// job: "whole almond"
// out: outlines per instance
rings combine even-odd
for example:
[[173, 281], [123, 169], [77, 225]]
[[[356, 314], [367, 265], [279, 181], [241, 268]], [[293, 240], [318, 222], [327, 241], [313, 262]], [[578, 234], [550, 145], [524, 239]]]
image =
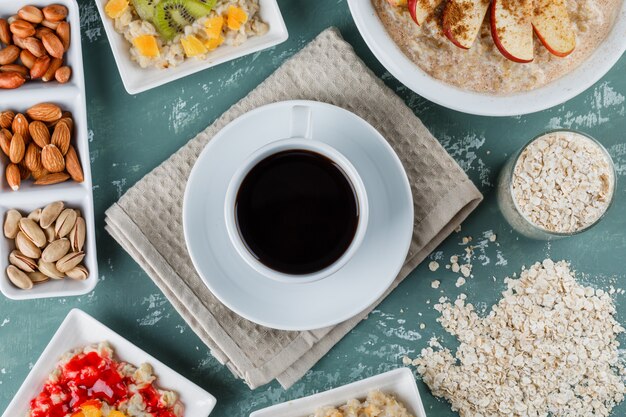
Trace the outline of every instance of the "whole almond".
[[25, 154], [26, 147], [23, 138], [19, 133], [15, 133], [12, 138], [10, 146], [9, 157], [12, 163], [17, 164], [22, 161]]
[[64, 111], [64, 116], [56, 123], [65, 123], [68, 127], [70, 131], [70, 134], [72, 134], [74, 125], [73, 118], [72, 120], [71, 116], [66, 116]]
[[19, 222], [22, 217], [21, 213], [15, 209], [11, 209], [6, 212], [5, 217], [4, 226], [3, 228], [5, 237], [9, 239], [14, 239], [19, 231]]
[[77, 280], [84, 280], [88, 278], [89, 276], [89, 272], [87, 268], [83, 265], [79, 265], [70, 270], [65, 272], [66, 276], [72, 279]]
[[34, 171], [31, 172], [32, 176], [35, 181], [37, 181], [46, 176], [50, 174], [42, 165], [42, 167], [40, 170]]
[[61, 238], [67, 236], [73, 229], [75, 225], [78, 217], [76, 213], [73, 209], [65, 208], [58, 217], [55, 223], [55, 232], [57, 236]]
[[12, 35], [11, 36], [11, 37], [13, 44], [17, 46], [21, 49], [25, 49], [26, 45], [25, 39], [17, 37], [18, 36]]
[[18, 164], [18, 168], [20, 172], [20, 177], [22, 182], [30, 178], [31, 175], [31, 171], [25, 166], [24, 160], [23, 160]]
[[65, 156], [66, 169], [74, 181], [81, 183], [84, 181], [84, 175], [80, 161], [74, 147], [70, 145], [67, 153]]
[[37, 268], [37, 263], [32, 259], [24, 255], [17, 250], [13, 250], [9, 256], [9, 262], [24, 272], [34, 272]]
[[12, 34], [20, 38], [26, 38], [32, 36], [36, 34], [35, 28], [32, 23], [26, 21], [21, 19], [17, 19], [10, 24], [10, 30]]
[[6, 19], [2, 18], [0, 18], [0, 42], [6, 45], [12, 44], [11, 43], [11, 41], [12, 35], [10, 31], [10, 26]]
[[43, 8], [43, 14], [46, 20], [53, 22], [59, 22], [65, 19], [68, 14], [68, 10], [65, 6], [57, 4], [53, 4]]
[[45, 19], [44, 19], [41, 23], [42, 26], [55, 30], [57, 29], [60, 22], [52, 22]]
[[9, 45], [0, 51], [0, 65], [5, 65], [14, 63], [19, 57], [20, 53], [20, 48], [14, 45]]
[[43, 77], [47, 71], [51, 63], [51, 58], [46, 55], [41, 57], [36, 60], [33, 66], [30, 70], [31, 79], [38, 79]]
[[26, 273], [22, 271], [15, 266], [11, 265], [7, 268], [6, 272], [9, 279], [15, 286], [21, 289], [27, 290], [32, 289], [33, 285], [32, 281], [30, 279]]
[[35, 62], [37, 58], [29, 51], [25, 49], [23, 49], [20, 54], [20, 59], [23, 65], [30, 69], [31, 69]]
[[71, 246], [72, 251], [78, 252], [83, 250], [86, 237], [86, 224], [84, 218], [80, 217], [77, 217], [74, 227], [69, 234], [69, 238]]
[[61, 152], [64, 156], [67, 153], [70, 146], [70, 142], [71, 140], [69, 127], [64, 123], [60, 123], [55, 126], [55, 128], [51, 138], [51, 144], [55, 145]]
[[29, 108], [26, 113], [32, 120], [46, 122], [50, 122], [59, 120], [62, 116], [62, 112], [59, 106], [51, 103], [40, 103]]
[[60, 279], [64, 278], [64, 274], [60, 272], [57, 268], [54, 263], [46, 262], [39, 258], [38, 264], [38, 268], [40, 272], [53, 279]]
[[44, 175], [37, 179], [34, 183], [36, 185], [52, 185], [66, 181], [71, 178], [67, 173], [63, 172], [58, 172], [56, 173], [52, 173]]
[[7, 156], [9, 156], [10, 152], [10, 144], [12, 137], [12, 135], [9, 130], [5, 129], [1, 129], [0, 132], [0, 147], [3, 153]]
[[44, 32], [42, 35], [42, 42], [48, 54], [55, 58], [60, 58], [58, 59], [62, 59], [65, 51], [64, 46], [62, 42], [57, 35], [51, 32]]
[[49, 67], [45, 74], [41, 77], [44, 82], [48, 82], [54, 79], [55, 79], [55, 75], [57, 70], [63, 65], [63, 59], [53, 58]]
[[24, 162], [26, 166], [31, 172], [35, 172], [40, 171], [43, 167], [41, 160], [41, 150], [38, 146], [33, 143], [30, 143], [25, 153]]
[[70, 25], [67, 21], [63, 21], [59, 23], [56, 32], [62, 43], [63, 43], [64, 49], [67, 53], [71, 43], [71, 29]]
[[64, 209], [64, 203], [61, 201], [57, 201], [47, 205], [43, 208], [40, 220], [40, 226], [45, 229], [46, 229], [53, 225], [61, 213]]
[[55, 74], [55, 78], [59, 83], [64, 84], [68, 82], [71, 77], [71, 68], [67, 66], [62, 66], [57, 70]]
[[47, 33], [52, 33], [56, 32], [51, 29], [43, 26], [40, 26], [36, 28], [36, 32], [34, 36], [38, 39], [41, 40], [42, 40], [44, 34]]
[[6, 64], [8, 65], [4, 65], [0, 66], [0, 72], [13, 72], [18, 73], [25, 77], [29, 77], [29, 69], [26, 67], [22, 65], [18, 64]]
[[40, 226], [33, 220], [27, 217], [25, 219], [24, 217], [20, 219], [19, 226], [21, 232], [34, 243], [37, 247], [42, 248], [47, 244], [46, 236], [44, 232]]
[[41, 10], [36, 7], [31, 5], [27, 5], [22, 8], [18, 11], [18, 16], [24, 20], [36, 24], [40, 24], [43, 19], [43, 14]]
[[50, 133], [48, 128], [43, 121], [34, 121], [29, 124], [29, 132], [31, 137], [35, 144], [41, 148], [45, 147], [46, 145], [50, 144]]
[[41, 158], [43, 167], [47, 170], [52, 173], [59, 173], [65, 170], [65, 161], [61, 152], [54, 144], [50, 144], [45, 146], [42, 150]]
[[30, 140], [29, 125], [28, 121], [24, 115], [20, 113], [15, 115], [12, 124], [12, 130], [14, 135], [19, 133], [26, 142], [27, 137]]
[[44, 249], [42, 253], [41, 258], [44, 262], [55, 262], [62, 258], [69, 252], [70, 248], [70, 241], [66, 238], [62, 238], [52, 242]]
[[21, 183], [21, 176], [19, 168], [16, 164], [11, 163], [7, 165], [5, 172], [5, 176], [8, 184], [13, 191], [18, 191]]
[[39, 259], [41, 255], [41, 251], [39, 247], [34, 244], [22, 231], [17, 233], [15, 240], [15, 244], [18, 250], [23, 254], [28, 257], [32, 259]]
[[64, 273], [76, 267], [81, 263], [85, 256], [85, 252], [72, 252], [59, 259], [56, 263], [56, 267], [59, 272]]
[[2, 72], [0, 75], [0, 89], [13, 89], [17, 88], [21, 86], [25, 83], [26, 79], [24, 76], [16, 72]]
[[36, 58], [40, 58], [46, 55], [46, 51], [44, 47], [42, 42], [34, 37], [29, 37], [21, 40], [21, 47], [16, 41], [16, 44], [23, 49], [25, 49], [32, 53]]
[[11, 128], [13, 120], [16, 114], [12, 111], [8, 110], [0, 113], [0, 128], [7, 129]]
[[34, 284], [39, 284], [48, 281], [50, 278], [44, 274], [38, 271], [34, 271], [36, 272], [27, 273], [27, 274], [29, 278], [33, 283]]

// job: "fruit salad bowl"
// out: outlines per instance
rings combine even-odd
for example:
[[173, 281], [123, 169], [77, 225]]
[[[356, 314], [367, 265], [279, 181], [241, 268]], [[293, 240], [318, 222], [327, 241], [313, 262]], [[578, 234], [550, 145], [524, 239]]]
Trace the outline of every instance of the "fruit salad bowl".
[[[157, 68], [153, 67], [143, 68], [131, 58], [130, 43], [125, 39], [123, 34], [116, 32], [115, 21], [107, 15], [106, 8], [110, 0], [95, 0], [124, 86], [129, 94], [137, 94], [240, 57], [280, 44], [288, 38], [288, 33], [276, 0], [259, 0], [259, 13], [261, 20], [269, 26], [269, 30], [265, 34], [251, 37], [240, 45], [223, 45], [207, 53], [206, 58], [202, 59], [190, 58], [178, 65], [167, 68]], [[197, 3], [204, 3], [215, 4], [213, 0], [167, 0], [181, 5], [174, 20], [183, 19], [187, 15], [195, 17], [201, 12], [197, 10]], [[156, 0], [135, 0], [141, 3], [152, 4]], [[149, 42], [145, 42], [142, 47], [148, 50], [153, 46]], [[167, 33], [170, 28], [164, 27], [163, 31], [169, 36], [175, 35]], [[193, 6], [186, 7], [185, 2], [193, 3]], [[195, 45], [185, 45], [192, 49]]]
[[[626, 51], [626, 1], [619, 5], [613, 25], [605, 39], [575, 68], [559, 78], [538, 88], [514, 93], [483, 93], [447, 83], [431, 76], [406, 55], [388, 32], [371, 0], [347, 0], [350, 10], [361, 35], [376, 57], [394, 77], [421, 96], [442, 106], [465, 113], [489, 116], [510, 116], [526, 114], [544, 110], [562, 103], [585, 91], [604, 76]], [[559, 22], [549, 18], [525, 26], [526, 33], [516, 26], [519, 16], [507, 14], [507, 8], [502, 6], [508, 0], [493, 0], [485, 4], [482, 0], [473, 0], [469, 2], [477, 6], [471, 22], [463, 22], [453, 19], [446, 20], [445, 8], [442, 23], [445, 35], [451, 43], [462, 49], [470, 48], [478, 27], [482, 24], [484, 17], [488, 12], [495, 46], [505, 58], [523, 65], [532, 59], [532, 42], [538, 43], [557, 59], [561, 56], [566, 56], [571, 52], [572, 40], [569, 33], [560, 29]], [[411, 15], [411, 19], [419, 24], [425, 20], [430, 12], [419, 7], [437, 7], [441, 1], [389, 0], [403, 2]], [[460, 37], [455, 30], [455, 24], [467, 27]], [[542, 0], [552, 5], [559, 0]], [[519, 39], [530, 40], [531, 44], [524, 43]], [[456, 0], [444, 0], [449, 4]], [[475, 71], [482, 71], [478, 65]], [[522, 0], [518, 4], [527, 4]]]

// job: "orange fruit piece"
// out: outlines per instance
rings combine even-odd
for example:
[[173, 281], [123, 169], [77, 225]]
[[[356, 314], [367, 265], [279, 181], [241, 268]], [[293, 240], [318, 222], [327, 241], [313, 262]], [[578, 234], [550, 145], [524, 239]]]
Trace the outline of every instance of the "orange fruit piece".
[[126, 11], [129, 6], [128, 0], [109, 0], [105, 7], [105, 12], [109, 18], [114, 19], [119, 17]]
[[212, 17], [207, 19], [205, 23], [205, 31], [207, 36], [209, 40], [219, 39], [221, 36], [224, 23], [224, 18], [221, 16]]
[[188, 57], [192, 57], [204, 54], [208, 51], [206, 47], [195, 35], [190, 35], [185, 37], [181, 38], [181, 43], [185, 52]]
[[157, 57], [161, 54], [160, 53], [157, 42], [155, 36], [151, 35], [142, 35], [134, 38], [133, 42], [135, 46], [138, 50], [141, 55], [152, 58]]
[[248, 16], [246, 12], [241, 8], [232, 5], [228, 7], [227, 16], [227, 25], [229, 29], [234, 30], [238, 30], [241, 26], [247, 22]]
[[224, 41], [224, 38], [225, 37], [221, 36], [215, 39], [210, 39], [205, 42], [205, 44], [206, 48], [210, 51], [215, 49], [221, 45]]

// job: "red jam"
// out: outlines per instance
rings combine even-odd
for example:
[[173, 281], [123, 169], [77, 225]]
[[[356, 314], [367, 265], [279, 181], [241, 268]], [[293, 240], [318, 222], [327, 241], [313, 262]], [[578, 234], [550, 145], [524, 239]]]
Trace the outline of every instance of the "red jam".
[[[71, 358], [65, 365], [60, 368], [60, 374], [56, 382], [48, 381], [38, 396], [31, 400], [31, 417], [62, 417], [80, 411], [80, 407], [87, 404], [94, 405], [100, 408], [101, 402], [105, 402], [111, 406], [116, 408], [122, 403], [129, 400], [133, 394], [128, 387], [137, 383], [132, 378], [124, 376], [117, 370], [123, 365], [111, 358], [102, 356], [96, 352], [80, 353]], [[172, 411], [161, 403], [161, 396], [152, 384], [148, 384], [138, 390], [146, 405], [146, 411], [150, 413], [155, 417], [176, 417]]]

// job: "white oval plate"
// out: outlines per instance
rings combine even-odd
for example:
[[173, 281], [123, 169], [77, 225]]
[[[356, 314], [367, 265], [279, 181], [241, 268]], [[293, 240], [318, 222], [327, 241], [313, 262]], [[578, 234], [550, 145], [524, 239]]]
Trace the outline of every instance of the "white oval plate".
[[433, 102], [451, 109], [471, 114], [490, 116], [508, 116], [526, 114], [544, 110], [562, 103], [576, 96], [591, 86], [606, 74], [626, 50], [626, 2], [623, 3], [610, 34], [603, 42], [579, 67], [559, 79], [540, 88], [527, 92], [499, 96], [462, 90], [431, 77], [405, 55], [388, 34], [377, 14], [371, 0], [348, 0], [350, 10], [361, 35], [375, 56], [392, 75], [416, 93]]
[[[330, 326], [351, 318], [375, 302], [391, 284], [402, 266], [407, 254], [411, 239], [413, 226], [413, 202], [408, 179], [399, 159], [385, 139], [369, 124], [350, 112], [328, 104], [305, 101], [287, 101], [268, 105], [245, 114], [227, 126], [211, 140], [200, 155], [189, 177], [183, 204], [183, 221], [186, 243], [195, 268], [213, 294], [230, 309], [249, 320], [268, 327], [286, 330], [308, 330]], [[313, 139], [322, 141], [334, 147], [348, 158], [359, 173], [365, 186], [370, 206], [370, 217], [364, 241], [350, 261], [336, 273], [319, 281], [308, 283], [284, 283], [272, 280], [255, 271], [239, 256], [229, 238], [225, 224], [224, 201], [228, 185], [237, 168], [255, 151], [270, 142], [289, 137], [292, 108], [295, 104], [311, 107]]]

